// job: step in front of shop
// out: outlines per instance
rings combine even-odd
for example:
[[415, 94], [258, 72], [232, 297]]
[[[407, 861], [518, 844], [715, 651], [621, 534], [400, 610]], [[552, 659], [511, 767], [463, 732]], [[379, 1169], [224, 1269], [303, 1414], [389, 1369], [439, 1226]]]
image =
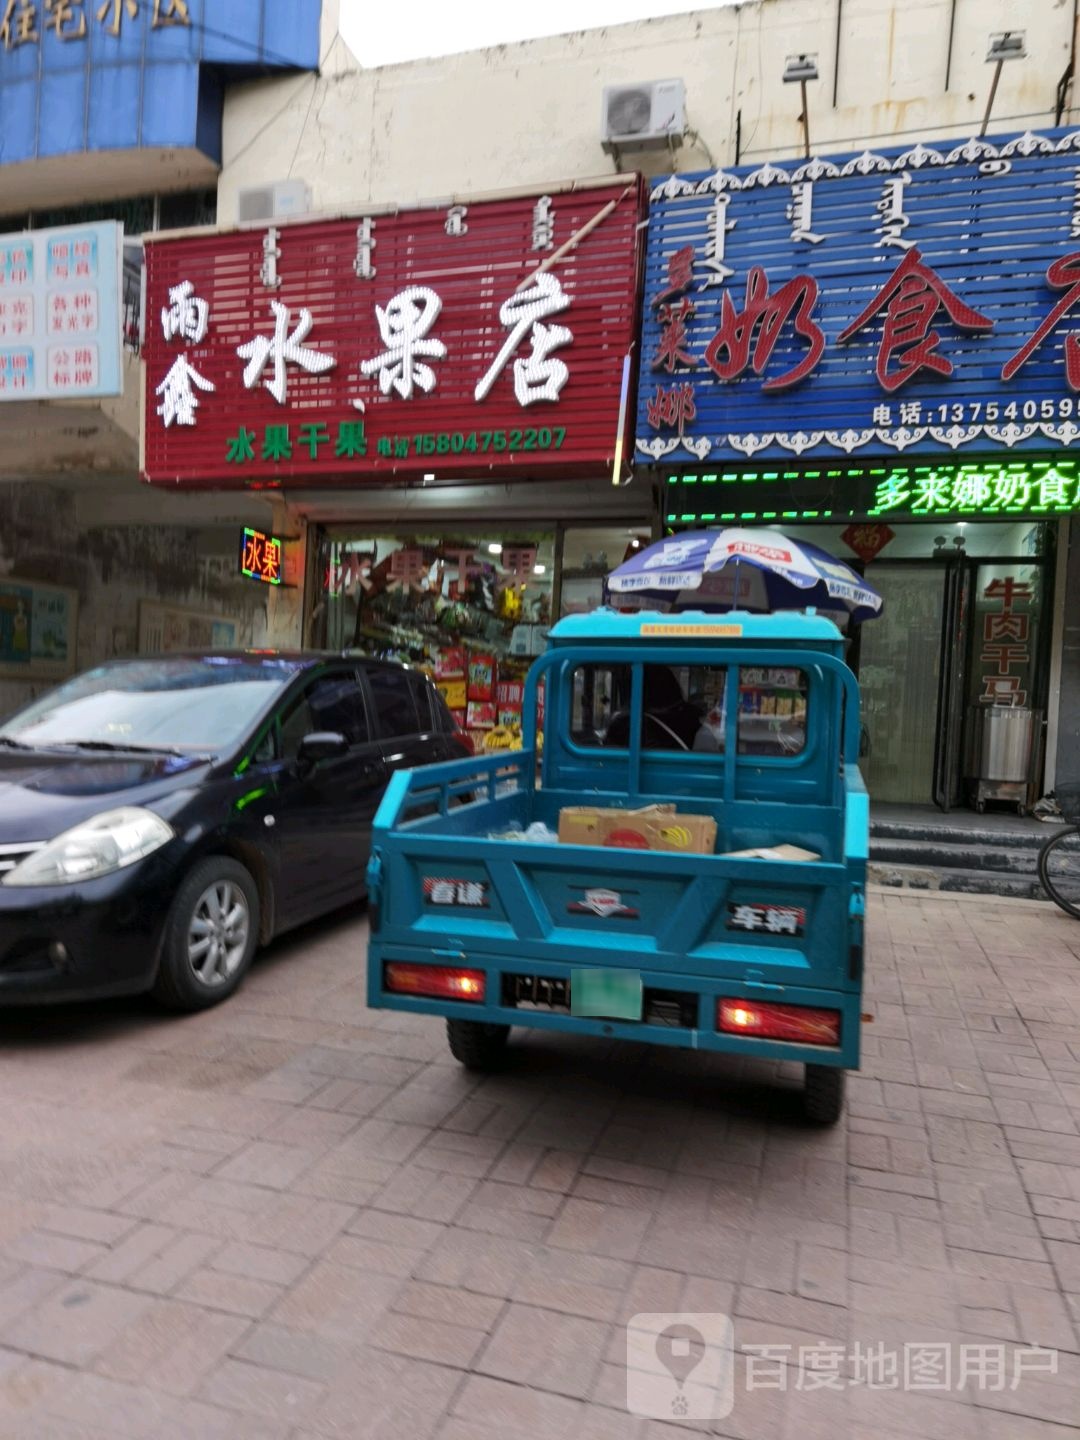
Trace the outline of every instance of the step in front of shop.
[[872, 882], [896, 888], [976, 894], [992, 894], [1029, 899], [1047, 899], [1038, 879], [1037, 862], [1040, 845], [1055, 831], [1049, 825], [1035, 830], [951, 823], [947, 815], [938, 823], [872, 821], [868, 874]]

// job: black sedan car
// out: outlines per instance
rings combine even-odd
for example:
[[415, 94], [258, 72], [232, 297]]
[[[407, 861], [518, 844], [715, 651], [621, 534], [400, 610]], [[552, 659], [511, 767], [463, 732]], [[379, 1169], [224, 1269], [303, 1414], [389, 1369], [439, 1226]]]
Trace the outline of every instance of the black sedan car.
[[363, 897], [372, 820], [392, 770], [467, 756], [471, 749], [428, 678], [392, 662], [285, 652], [239, 652], [144, 658], [106, 664], [67, 682], [0, 724], [0, 1005], [151, 991], [171, 1006], [192, 1010], [218, 1002], [238, 988], [257, 947], [284, 931]]

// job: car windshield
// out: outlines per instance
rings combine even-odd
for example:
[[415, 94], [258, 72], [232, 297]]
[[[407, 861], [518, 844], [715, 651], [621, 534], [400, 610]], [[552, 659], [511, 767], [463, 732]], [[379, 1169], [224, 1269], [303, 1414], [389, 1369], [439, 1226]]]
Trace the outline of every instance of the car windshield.
[[82, 744], [217, 754], [240, 742], [257, 717], [298, 672], [301, 662], [281, 658], [240, 655], [149, 659], [100, 666], [58, 687], [0, 725], [0, 739], [21, 745], [40, 746]]

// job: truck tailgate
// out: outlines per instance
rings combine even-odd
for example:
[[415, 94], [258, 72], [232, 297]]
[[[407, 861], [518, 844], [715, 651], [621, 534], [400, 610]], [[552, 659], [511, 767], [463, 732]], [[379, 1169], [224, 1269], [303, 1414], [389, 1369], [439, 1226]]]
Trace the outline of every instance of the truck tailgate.
[[844, 865], [735, 859], [712, 855], [669, 854], [571, 845], [542, 845], [399, 831], [380, 834], [374, 868], [384, 921], [377, 926], [379, 943], [388, 949], [449, 951], [505, 962], [529, 961], [616, 965], [710, 977], [745, 978], [751, 971], [776, 983], [857, 988], [848, 966], [851, 876]]

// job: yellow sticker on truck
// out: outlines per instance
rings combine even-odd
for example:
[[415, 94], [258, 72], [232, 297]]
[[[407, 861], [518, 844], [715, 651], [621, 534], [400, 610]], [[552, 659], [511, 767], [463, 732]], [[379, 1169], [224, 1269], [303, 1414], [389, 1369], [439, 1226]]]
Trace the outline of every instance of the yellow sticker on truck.
[[740, 624], [719, 624], [699, 623], [695, 624], [644, 622], [640, 628], [640, 636], [654, 638], [664, 637], [738, 638], [742, 636], [744, 627]]

